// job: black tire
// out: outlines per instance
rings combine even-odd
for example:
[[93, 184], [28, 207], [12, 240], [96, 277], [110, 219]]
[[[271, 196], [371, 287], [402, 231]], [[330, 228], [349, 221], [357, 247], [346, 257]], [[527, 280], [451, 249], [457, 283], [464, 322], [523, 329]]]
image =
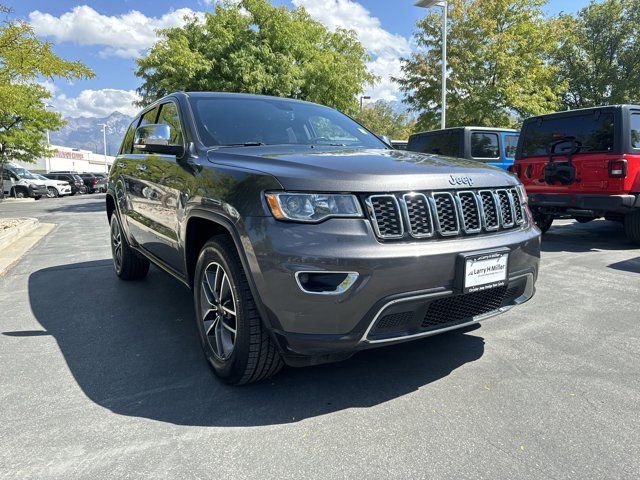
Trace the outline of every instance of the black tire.
[[[205, 244], [199, 255], [196, 267], [194, 281], [194, 296], [197, 326], [202, 346], [209, 365], [220, 379], [229, 384], [238, 385], [256, 382], [276, 374], [283, 367], [283, 361], [269, 333], [263, 324], [257, 309], [243, 268], [238, 253], [232, 240], [226, 236], [215, 236]], [[218, 343], [218, 330], [224, 333], [232, 343], [230, 351], [217, 352], [222, 343]], [[211, 295], [212, 290], [206, 290], [213, 278], [214, 286], [218, 284], [218, 275], [222, 275], [218, 294]], [[231, 334], [225, 330], [227, 322], [231, 322], [236, 331]], [[233, 315], [221, 309], [224, 304], [228, 310], [233, 309]], [[222, 295], [226, 276], [227, 280], [226, 295]], [[209, 334], [205, 333], [205, 321], [207, 322]], [[215, 277], [210, 276], [215, 267]], [[208, 283], [204, 274], [208, 274]], [[209, 299], [219, 300], [213, 302]]]
[[640, 211], [636, 211], [626, 214], [624, 219], [624, 223], [625, 233], [628, 239], [637, 244], [640, 245]]
[[594, 220], [594, 218], [592, 217], [575, 217], [575, 220], [578, 222], [583, 224], [588, 223]]
[[50, 198], [55, 198], [59, 197], [59, 193], [57, 189], [54, 187], [48, 187], [47, 189], [49, 193], [48, 193], [47, 197]]
[[26, 196], [26, 194], [24, 190], [18, 188], [13, 190], [13, 196], [16, 198], [25, 198]]
[[546, 233], [550, 228], [552, 224], [554, 219], [553, 215], [538, 213], [540, 212], [533, 212], [533, 218], [535, 223], [537, 227], [541, 230], [542, 234]]
[[128, 244], [126, 238], [122, 230], [117, 214], [113, 213], [111, 220], [110, 240], [114, 266], [116, 274], [120, 279], [128, 281], [135, 280], [140, 280], [146, 277], [150, 264], [148, 260], [137, 253]]

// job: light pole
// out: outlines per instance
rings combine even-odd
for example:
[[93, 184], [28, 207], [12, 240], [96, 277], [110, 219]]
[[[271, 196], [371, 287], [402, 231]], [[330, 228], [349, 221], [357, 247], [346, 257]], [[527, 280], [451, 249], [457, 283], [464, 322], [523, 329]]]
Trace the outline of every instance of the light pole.
[[107, 154], [106, 133], [106, 129], [107, 125], [105, 124], [97, 124], [102, 127], [103, 135], [104, 156], [105, 169], [105, 173], [108, 173], [107, 158]]
[[[48, 174], [50, 170], [50, 161], [48, 156], [46, 157], [45, 158], [45, 169]], [[46, 129], [47, 145], [49, 148], [50, 146], [50, 132], [48, 128]], [[46, 112], [47, 108], [51, 108], [54, 106], [45, 102], [44, 107], [44, 108]]]
[[431, 8], [435, 6], [442, 7], [443, 11], [442, 16], [442, 93], [441, 108], [442, 106], [441, 115], [441, 128], [446, 128], [446, 92], [447, 70], [447, 27], [448, 5], [447, 0], [418, 0], [415, 4], [416, 6], [424, 8]]
[[369, 100], [372, 98], [369, 96], [361, 96], [360, 99], [360, 112], [364, 111], [363, 110], [363, 101], [365, 100]]

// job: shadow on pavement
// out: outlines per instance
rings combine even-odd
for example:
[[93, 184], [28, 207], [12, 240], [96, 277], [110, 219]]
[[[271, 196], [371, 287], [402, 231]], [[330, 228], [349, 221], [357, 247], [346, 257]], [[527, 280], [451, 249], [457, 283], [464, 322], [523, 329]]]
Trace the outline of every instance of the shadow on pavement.
[[541, 251], [546, 252], [580, 252], [626, 250], [639, 247], [626, 238], [622, 224], [603, 220], [595, 220], [588, 223], [582, 224], [577, 222], [562, 224], [555, 223], [547, 233], [542, 236]]
[[[288, 423], [349, 408], [370, 407], [412, 392], [447, 375], [458, 367], [481, 358], [484, 351], [484, 338], [466, 333], [454, 332], [401, 345], [362, 352], [345, 362], [301, 369], [286, 368], [274, 378], [258, 384], [241, 387], [230, 387], [217, 380], [204, 360], [193, 321], [193, 305], [190, 291], [165, 274], [153, 268], [146, 280], [139, 282], [122, 282], [115, 277], [110, 260], [103, 260], [42, 269], [32, 274], [29, 279], [30, 307], [44, 330], [55, 338], [78, 385], [91, 400], [117, 414], [142, 417], [175, 424], [209, 426], [244, 426]], [[33, 332], [4, 332], [11, 336], [33, 335]]]
[[[49, 203], [47, 210], [48, 213], [82, 213], [105, 212], [106, 216], [105, 194], [84, 194], [81, 196], [76, 195], [76, 196], [57, 199], [47, 199]], [[81, 200], [92, 200], [90, 201], [79, 201]]]
[[634, 273], [640, 273], [640, 257], [634, 258], [618, 262], [611, 264], [607, 267], [617, 270], [629, 272]]

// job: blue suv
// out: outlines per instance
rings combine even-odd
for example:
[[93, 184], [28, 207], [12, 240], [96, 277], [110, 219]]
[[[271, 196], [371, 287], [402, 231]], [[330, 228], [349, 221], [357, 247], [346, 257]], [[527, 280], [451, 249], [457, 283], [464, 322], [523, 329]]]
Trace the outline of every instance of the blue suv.
[[430, 154], [434, 154], [467, 159], [478, 161], [502, 168], [506, 170], [514, 163], [516, 149], [519, 135], [519, 131], [510, 129], [483, 127], [472, 127], [466, 126], [422, 132], [411, 135], [408, 142], [407, 150]]

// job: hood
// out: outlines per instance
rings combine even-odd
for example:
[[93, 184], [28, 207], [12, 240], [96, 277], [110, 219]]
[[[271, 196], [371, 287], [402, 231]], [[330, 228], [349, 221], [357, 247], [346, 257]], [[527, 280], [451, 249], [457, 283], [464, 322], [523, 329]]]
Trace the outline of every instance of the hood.
[[479, 188], [517, 185], [518, 181], [514, 176], [498, 168], [470, 160], [398, 150], [370, 149], [350, 149], [331, 147], [283, 146], [272, 146], [258, 147], [247, 147], [215, 149], [207, 151], [208, 160], [214, 163], [255, 170], [274, 176], [286, 190], [341, 192], [383, 192], [400, 191]]

